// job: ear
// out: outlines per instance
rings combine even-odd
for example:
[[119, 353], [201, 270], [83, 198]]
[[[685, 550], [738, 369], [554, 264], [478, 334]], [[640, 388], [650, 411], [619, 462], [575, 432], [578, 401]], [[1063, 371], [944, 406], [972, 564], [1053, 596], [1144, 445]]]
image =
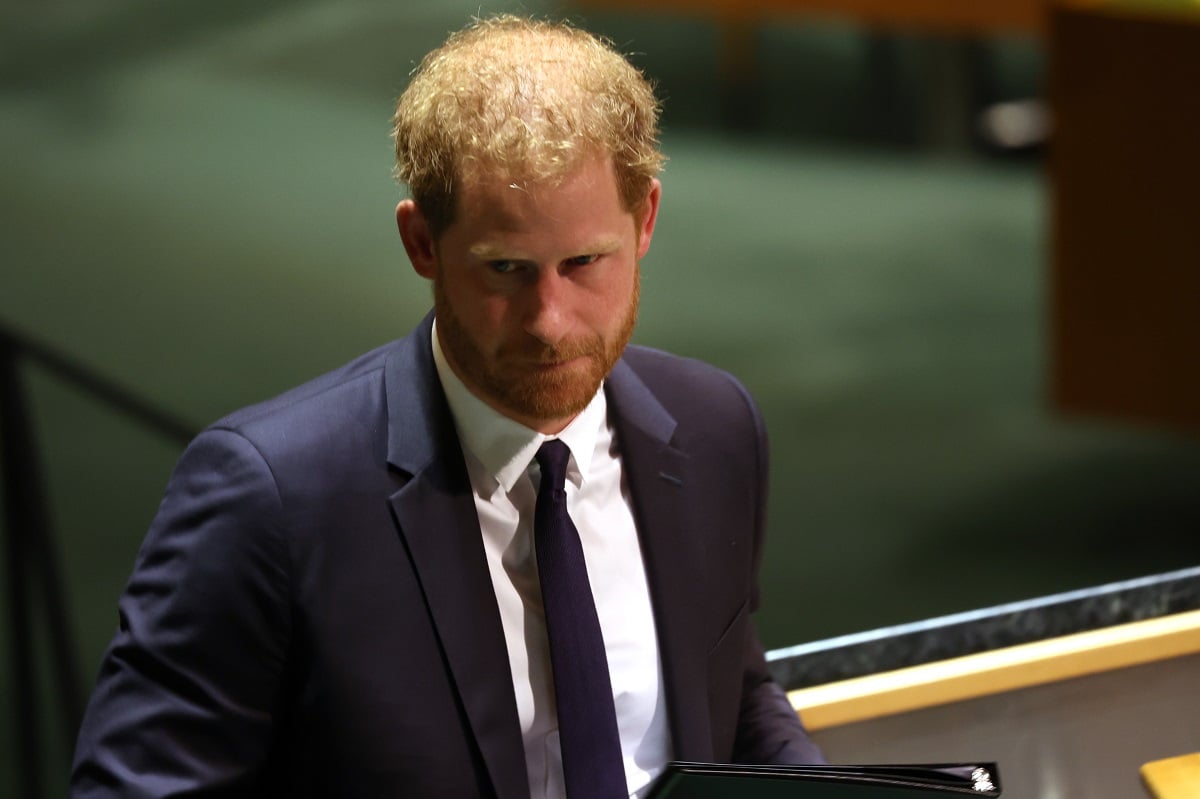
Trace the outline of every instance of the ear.
[[413, 200], [407, 199], [400, 202], [396, 209], [397, 226], [406, 252], [416, 273], [424, 278], [432, 280], [436, 276], [437, 265], [435, 241], [431, 228], [427, 219]]
[[651, 182], [651, 187], [645, 200], [635, 214], [638, 232], [638, 244], [637, 255], [638, 259], [643, 258], [648, 251], [656, 223], [662, 191], [661, 181], [655, 177]]

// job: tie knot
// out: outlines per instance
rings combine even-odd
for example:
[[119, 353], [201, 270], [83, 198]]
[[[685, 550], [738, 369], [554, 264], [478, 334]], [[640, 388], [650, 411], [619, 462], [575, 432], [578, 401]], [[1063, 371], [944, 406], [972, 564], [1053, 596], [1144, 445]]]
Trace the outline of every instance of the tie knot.
[[563, 490], [565, 483], [566, 473], [570, 452], [566, 444], [556, 438], [543, 443], [534, 457], [542, 472], [542, 485], [551, 487], [556, 490]]

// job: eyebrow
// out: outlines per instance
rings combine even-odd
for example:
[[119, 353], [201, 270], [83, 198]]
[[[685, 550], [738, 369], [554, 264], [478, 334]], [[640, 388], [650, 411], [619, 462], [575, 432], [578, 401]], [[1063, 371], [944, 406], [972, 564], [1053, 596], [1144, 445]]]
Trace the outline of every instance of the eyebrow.
[[[483, 242], [469, 247], [470, 254], [484, 260], [529, 260], [521, 257], [514, 257], [512, 249], [499, 245]], [[597, 254], [607, 254], [615, 251], [621, 247], [621, 239], [617, 236], [603, 236], [593, 241], [587, 246], [579, 249], [578, 255]]]
[[470, 254], [484, 260], [516, 260], [507, 257], [506, 250], [496, 245], [483, 243], [481, 244], [472, 245], [469, 249]]

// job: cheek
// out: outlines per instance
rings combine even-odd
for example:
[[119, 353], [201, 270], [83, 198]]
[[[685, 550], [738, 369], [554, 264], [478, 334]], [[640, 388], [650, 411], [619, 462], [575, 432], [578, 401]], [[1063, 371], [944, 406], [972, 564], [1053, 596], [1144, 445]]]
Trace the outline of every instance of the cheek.
[[467, 284], [450, 283], [445, 289], [447, 301], [462, 326], [477, 337], [488, 337], [503, 326], [508, 304], [504, 298], [491, 294], [477, 286]]
[[507, 329], [518, 325], [513, 303], [508, 299], [503, 297], [493, 296], [481, 301], [478, 305], [478, 323], [481, 328], [494, 335], [501, 335]]
[[463, 320], [480, 351], [494, 355], [520, 338], [522, 327], [519, 316], [512, 302], [504, 298], [490, 297], [476, 298], [471, 307], [470, 320]]
[[621, 324], [629, 307], [634, 291], [633, 273], [629, 272], [605, 286], [603, 291], [586, 303], [584, 313], [589, 315], [595, 327], [613, 328]]

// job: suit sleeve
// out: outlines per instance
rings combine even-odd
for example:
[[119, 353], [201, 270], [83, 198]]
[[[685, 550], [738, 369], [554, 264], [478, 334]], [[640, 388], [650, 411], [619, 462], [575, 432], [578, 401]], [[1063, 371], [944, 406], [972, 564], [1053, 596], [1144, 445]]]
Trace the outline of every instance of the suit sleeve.
[[742, 763], [787, 764], [822, 764], [827, 762], [821, 750], [810, 738], [783, 690], [767, 671], [762, 649], [755, 634], [751, 633], [751, 639], [747, 647], [743, 686], [742, 705], [735, 744], [734, 761]]
[[[768, 672], [762, 647], [751, 624], [744, 655], [742, 695], [733, 760], [743, 763], [798, 764], [825, 763], [826, 759], [818, 746], [812, 741], [783, 690]], [[765, 426], [756, 405], [745, 388], [735, 382], [749, 408], [754, 423], [757, 460], [757, 504], [754, 522], [755, 549], [751, 609], [756, 611], [759, 601], [758, 576], [765, 536], [765, 525], [769, 480], [769, 445]]]
[[207, 430], [183, 454], [139, 555], [131, 578], [119, 603], [119, 628], [103, 660], [97, 684], [81, 727], [69, 793], [76, 798], [253, 795], [253, 787], [270, 747], [290, 632], [287, 552], [279, 528], [280, 498], [268, 465], [248, 440], [228, 430]]

